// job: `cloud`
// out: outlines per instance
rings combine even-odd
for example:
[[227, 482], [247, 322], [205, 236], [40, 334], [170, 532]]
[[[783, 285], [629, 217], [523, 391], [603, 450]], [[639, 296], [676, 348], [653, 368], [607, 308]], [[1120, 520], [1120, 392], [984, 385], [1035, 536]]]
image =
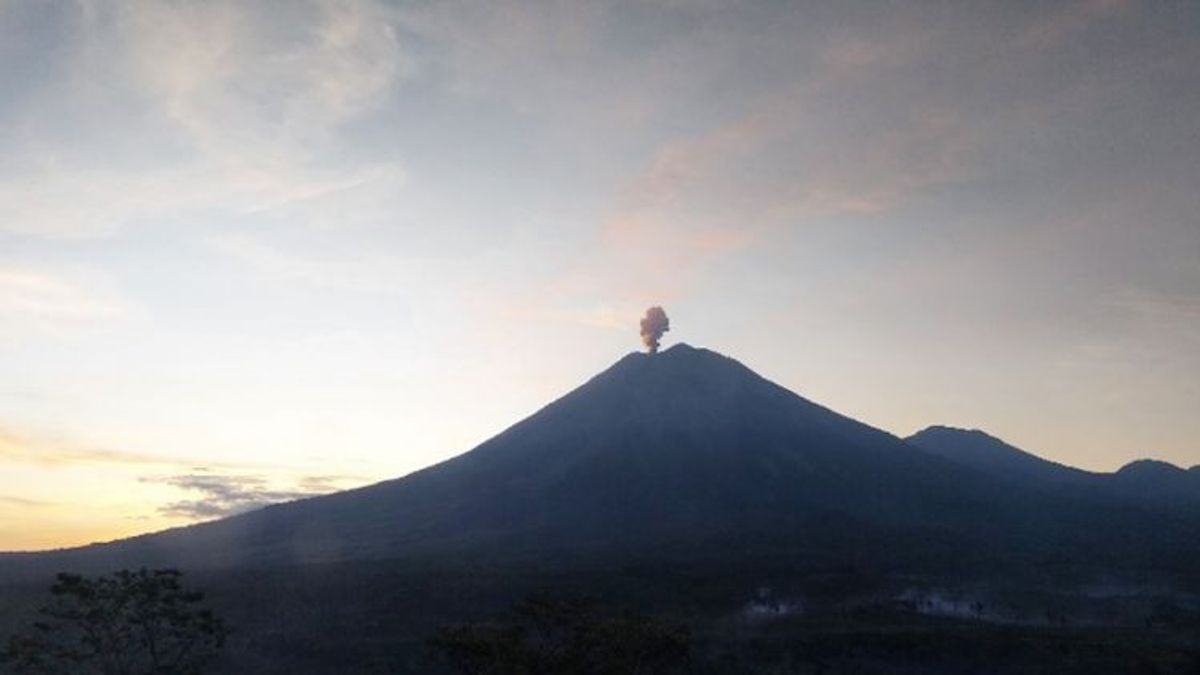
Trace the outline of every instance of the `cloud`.
[[[76, 465], [108, 465], [176, 467], [195, 466], [204, 462], [195, 459], [83, 446], [62, 441], [28, 436], [0, 427], [0, 463], [16, 463], [52, 467], [64, 467]], [[249, 464], [220, 464], [224, 467], [245, 467]]]
[[265, 478], [255, 475], [212, 474], [205, 471], [173, 476], [144, 478], [143, 481], [169, 485], [190, 493], [198, 493], [198, 498], [175, 501], [160, 507], [159, 512], [166, 516], [196, 520], [219, 518], [234, 515], [276, 503], [289, 501], [331, 492], [337, 489], [336, 484], [345, 480], [343, 476], [307, 476], [300, 479], [293, 487], [286, 489], [272, 488]]
[[198, 4], [151, 1], [122, 6], [107, 17], [109, 24], [94, 23], [97, 37], [106, 37], [110, 30], [129, 41], [128, 63], [139, 77], [138, 84], [163, 101], [165, 111], [208, 151], [229, 150], [246, 142], [257, 148], [263, 138], [279, 141], [318, 141], [334, 127], [370, 109], [384, 91], [409, 70], [385, 6], [371, 1], [324, 0], [313, 2], [242, 3], [221, 1]]
[[243, 234], [233, 234], [210, 238], [208, 243], [214, 251], [243, 263], [253, 270], [271, 279], [283, 282], [300, 282], [314, 287], [359, 292], [390, 294], [402, 294], [407, 291], [401, 272], [409, 270], [417, 263], [386, 255], [365, 254], [346, 259], [297, 254], [268, 243], [261, 238]]
[[179, 459], [109, 449], [78, 447], [56, 442], [26, 437], [0, 428], [0, 462], [10, 462], [40, 465], [109, 464], [140, 465], [169, 465], [181, 463]]
[[386, 94], [412, 70], [401, 50], [390, 9], [372, 0], [243, 3], [219, 0], [200, 4], [147, 0], [128, 3], [81, 2], [47, 14], [54, 19], [54, 30], [14, 43], [27, 51], [13, 56], [30, 59], [53, 52], [54, 64], [8, 112], [10, 132], [0, 138], [0, 232], [53, 237], [104, 237], [135, 224], [157, 223], [192, 214], [242, 214], [336, 201], [341, 205], [321, 212], [349, 219], [360, 209], [374, 212], [368, 201], [391, 198], [402, 171], [394, 158], [347, 152], [337, 141], [340, 128], [375, 110]]
[[[460, 94], [474, 96], [498, 96], [508, 99], [508, 104], [526, 110], [533, 110], [552, 101], [569, 100], [568, 89], [581, 94], [581, 80], [571, 81], [570, 74], [596, 64], [596, 58], [603, 56], [597, 49], [597, 40], [610, 18], [612, 7], [603, 2], [587, 3], [559, 2], [536, 5], [512, 0], [497, 0], [493, 2], [418, 3], [403, 10], [401, 14], [405, 28], [421, 38], [437, 52], [432, 56], [446, 71], [449, 87]], [[517, 91], [523, 93], [519, 98], [510, 95]]]
[[0, 347], [7, 346], [44, 343], [47, 339], [76, 338], [97, 329], [122, 323], [138, 315], [141, 307], [129, 300], [105, 272], [90, 267], [37, 264], [16, 264], [0, 257]]
[[314, 475], [302, 477], [297, 483], [297, 488], [299, 491], [311, 494], [322, 494], [335, 491], [348, 483], [360, 482], [361, 479], [353, 476], [337, 475]]
[[929, 190], [970, 179], [985, 137], [977, 120], [935, 99], [922, 100], [914, 107], [867, 112], [857, 101], [897, 64], [889, 60], [886, 67], [862, 64], [855, 76], [842, 75], [838, 64], [807, 81], [763, 96], [738, 118], [689, 136], [670, 140], [656, 148], [647, 164], [627, 181], [619, 213], [608, 227], [628, 227], [630, 221], [671, 224], [701, 241], [715, 233], [743, 232], [761, 235], [781, 226], [797, 226], [813, 219], [848, 215], [871, 216], [893, 212]]
[[[628, 167], [625, 179], [600, 223], [596, 245], [581, 252], [571, 271], [543, 285], [569, 297], [561, 305], [639, 304], [629, 299], [647, 288], [643, 303], [689, 294], [725, 259], [803, 244], [814, 250], [840, 245], [862, 259], [865, 247], [900, 250], [935, 228], [946, 234], [986, 231], [974, 223], [990, 214], [1011, 240], [1026, 243], [1040, 235], [1032, 210], [1061, 202], [1074, 211], [1093, 203], [1106, 210], [1129, 197], [1128, 172], [1112, 172], [1122, 184], [1105, 184], [1116, 156], [1111, 149], [1126, 138], [1141, 144], [1145, 131], [1131, 132], [1133, 119], [1107, 121], [1104, 111], [1133, 109], [1150, 99], [1129, 87], [1128, 68], [1146, 73], [1145, 82], [1163, 78], [1178, 61], [1165, 46], [1137, 44], [1140, 59], [1117, 68], [1096, 67], [1113, 55], [1083, 59], [1081, 50], [1055, 56], [1056, 68], [1046, 68], [1047, 56], [1008, 48], [1031, 32], [1055, 33], [1054, 41], [1069, 41], [1074, 30], [1115, 31], [1107, 19], [1124, 8], [1117, 2], [1081, 2], [1050, 11], [988, 13], [982, 19], [949, 6], [937, 10], [901, 4], [864, 15], [847, 8], [833, 27], [810, 15], [807, 27], [788, 20], [819, 12], [793, 11], [764, 24], [759, 38], [749, 42], [735, 30], [720, 31], [743, 41], [744, 68], [789, 75], [772, 78], [745, 75], [736, 106], [691, 100], [694, 109]], [[700, 17], [677, 43], [702, 38], [708, 18]], [[1145, 214], [1134, 214], [1120, 225], [1125, 231]], [[1057, 164], [1063, 158], [1073, 158], [1087, 167]], [[945, 266], [917, 254], [919, 265]], [[703, 78], [702, 74], [679, 72], [681, 79]], [[1055, 193], [1074, 192], [1069, 202]], [[1147, 122], [1139, 128], [1164, 128]]]
[[[308, 221], [353, 223], [357, 218], [375, 218], [380, 208], [363, 201], [390, 199], [403, 183], [404, 171], [393, 161], [343, 168], [310, 168], [297, 161], [266, 156], [228, 156], [217, 165], [200, 162], [161, 167], [149, 174], [118, 168], [105, 171], [78, 167], [36, 167], [24, 176], [0, 184], [0, 229], [13, 234], [75, 239], [110, 236], [131, 225], [167, 221], [193, 214], [218, 210], [232, 217], [275, 212]], [[332, 217], [340, 210], [342, 219]]]
[[65, 322], [88, 321], [118, 317], [124, 314], [128, 308], [112, 293], [97, 289], [97, 283], [86, 284], [69, 279], [64, 276], [26, 269], [13, 268], [0, 265], [0, 325], [36, 322]]
[[21, 508], [40, 508], [54, 505], [50, 502], [42, 500], [0, 495], [0, 504], [15, 506]]

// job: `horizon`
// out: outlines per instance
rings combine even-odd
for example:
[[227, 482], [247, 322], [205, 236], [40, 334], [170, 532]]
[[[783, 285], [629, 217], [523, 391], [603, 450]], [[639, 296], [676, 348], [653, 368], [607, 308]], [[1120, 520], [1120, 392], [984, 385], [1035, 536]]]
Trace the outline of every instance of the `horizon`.
[[[111, 539], [69, 544], [43, 549], [0, 549], [0, 553], [35, 553], [115, 542], [134, 536], [153, 534], [201, 523], [231, 517], [270, 505], [301, 499], [320, 497], [332, 493], [321, 491], [308, 494], [278, 495], [276, 499], [268, 500], [231, 513], [220, 514], [213, 518], [196, 518], [188, 522], [169, 525], [161, 529], [140, 532]], [[593, 376], [597, 376], [612, 369], [634, 357], [642, 357], [646, 360], [662, 358], [668, 358], [673, 351], [688, 350], [696, 352], [705, 352], [731, 361], [739, 367], [746, 368], [766, 382], [778, 386], [774, 381], [749, 368], [736, 358], [705, 346], [696, 346], [680, 340], [658, 351], [632, 350]], [[535, 416], [551, 404], [588, 385], [593, 378], [589, 377], [575, 387], [540, 406], [534, 411], [499, 430], [484, 440], [481, 444], [500, 436], [508, 430], [526, 420]], [[943, 429], [974, 434], [982, 433], [990, 439], [1006, 443], [1003, 439], [980, 429], [941, 424], [932, 424], [916, 430], [909, 434], [891, 434], [903, 442], [920, 432], [935, 429]], [[356, 485], [349, 489], [400, 479], [475, 450], [477, 446], [435, 461], [433, 464], [415, 468], [402, 475], [384, 477], [363, 485]], [[1142, 462], [1164, 462], [1156, 458], [1136, 458], [1119, 468]], [[1168, 463], [1173, 468], [1187, 470], [1200, 467], [1182, 467]], [[788, 392], [804, 398], [800, 393], [784, 387]], [[868, 426], [872, 426], [868, 421], [854, 420]], [[829, 409], [836, 414], [840, 414], [838, 410]], [[1032, 452], [1034, 456], [1045, 459], [1036, 453]], [[818, 405], [820, 401], [809, 401]], [[924, 452], [920, 446], [914, 446]], [[1016, 449], [1031, 452], [1023, 448]]]
[[389, 480], [465, 452], [584, 382], [638, 345], [638, 318], [660, 304], [672, 321], [663, 346], [706, 344], [803, 397], [902, 438], [933, 425], [979, 430], [1047, 460], [1104, 473], [1146, 457], [1189, 468], [1200, 464], [1200, 191], [1200, 25], [1195, 8], [1102, 0], [965, 6], [671, 2], [639, 4], [409, 3], [372, 0], [281, 2], [0, 2], [0, 551], [38, 550], [103, 541], [227, 516], [266, 504]]

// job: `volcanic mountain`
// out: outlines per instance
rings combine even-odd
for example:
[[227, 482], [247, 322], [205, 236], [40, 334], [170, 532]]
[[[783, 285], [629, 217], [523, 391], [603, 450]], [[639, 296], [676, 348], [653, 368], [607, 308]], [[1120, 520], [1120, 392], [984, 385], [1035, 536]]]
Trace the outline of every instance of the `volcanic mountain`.
[[1034, 559], [1171, 568], [1197, 559], [1197, 520], [1170, 518], [1099, 492], [1055, 490], [933, 453], [808, 401], [718, 353], [681, 344], [654, 355], [633, 352], [570, 393], [469, 452], [407, 476], [355, 490], [278, 505], [223, 520], [84, 548], [0, 558], [0, 575], [28, 571], [168, 564], [190, 568], [256, 567], [369, 559], [469, 559], [487, 562], [620, 560], [851, 561], [906, 569], [969, 561], [997, 562]]

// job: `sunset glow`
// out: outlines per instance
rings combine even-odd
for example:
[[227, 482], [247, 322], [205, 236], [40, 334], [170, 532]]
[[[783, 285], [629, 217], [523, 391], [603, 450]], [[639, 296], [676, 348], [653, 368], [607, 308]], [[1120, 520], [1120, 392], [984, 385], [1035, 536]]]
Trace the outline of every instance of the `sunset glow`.
[[1106, 472], [1145, 456], [1187, 467], [1200, 464], [1200, 30], [1193, 5], [1086, 1], [1030, 4], [832, 3], [788, 10], [787, 4], [527, 2], [394, 3], [381, 0], [45, 2], [0, 1], [0, 551], [81, 545], [220, 517], [271, 503], [395, 478], [472, 448], [641, 346], [638, 322], [648, 307], [665, 306], [671, 323], [662, 345], [683, 341], [731, 355], [793, 391], [899, 436], [936, 423], [982, 429], [1055, 461]]

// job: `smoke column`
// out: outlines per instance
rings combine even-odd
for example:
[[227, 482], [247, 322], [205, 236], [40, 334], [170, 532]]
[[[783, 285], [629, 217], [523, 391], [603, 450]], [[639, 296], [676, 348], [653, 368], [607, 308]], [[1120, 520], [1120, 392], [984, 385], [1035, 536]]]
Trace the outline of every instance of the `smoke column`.
[[648, 349], [649, 353], [653, 354], [658, 351], [662, 335], [670, 329], [669, 320], [662, 307], [655, 306], [648, 309], [640, 322], [640, 332], [643, 343]]

